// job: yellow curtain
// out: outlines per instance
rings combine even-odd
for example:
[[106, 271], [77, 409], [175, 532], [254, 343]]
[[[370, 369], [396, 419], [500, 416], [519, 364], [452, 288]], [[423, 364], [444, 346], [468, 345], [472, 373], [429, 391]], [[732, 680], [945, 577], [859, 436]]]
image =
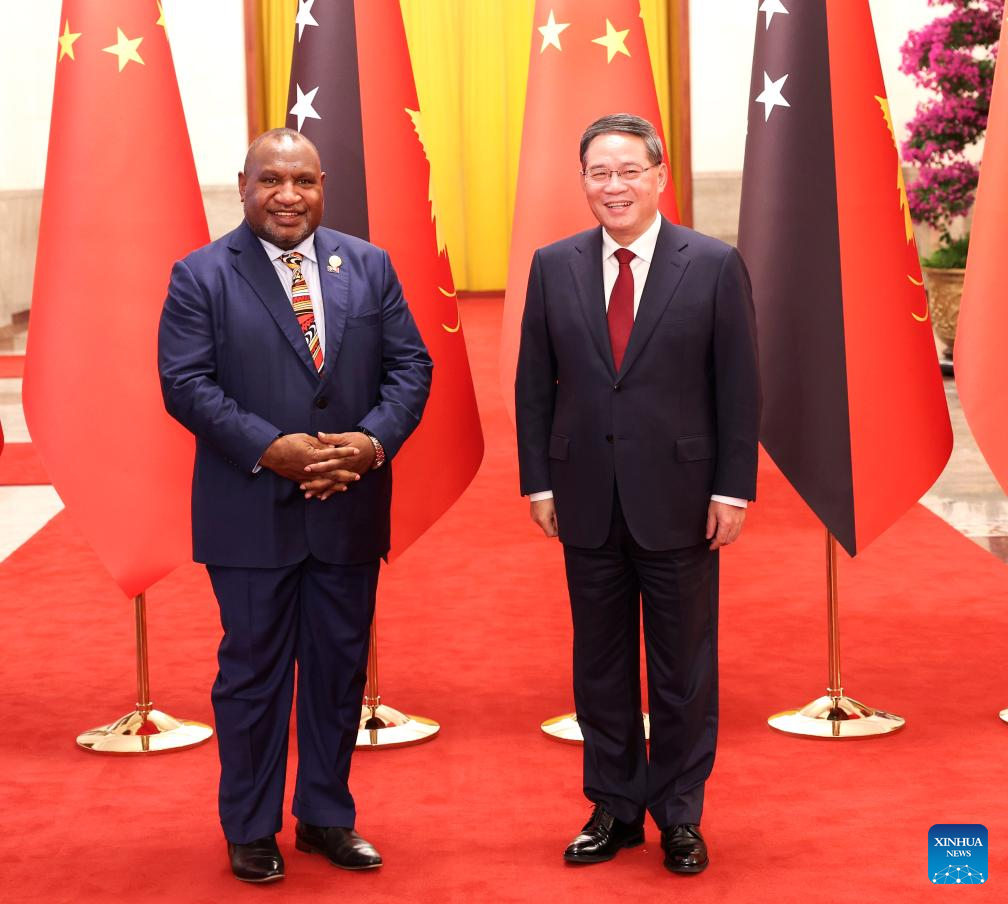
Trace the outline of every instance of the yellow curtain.
[[[400, 0], [431, 166], [439, 231], [449, 251], [456, 288], [471, 291], [500, 290], [506, 282], [507, 262], [518, 167], [529, 55], [533, 30], [534, 0]], [[284, 125], [296, 3], [283, 0], [258, 0], [266, 118], [269, 127]], [[669, 138], [669, 29], [668, 0], [641, 0], [641, 9], [663, 121]]]
[[259, 58], [262, 69], [263, 105], [265, 129], [282, 127], [286, 125], [288, 89], [292, 56], [297, 3], [292, 0], [255, 0], [258, 4], [259, 26]]

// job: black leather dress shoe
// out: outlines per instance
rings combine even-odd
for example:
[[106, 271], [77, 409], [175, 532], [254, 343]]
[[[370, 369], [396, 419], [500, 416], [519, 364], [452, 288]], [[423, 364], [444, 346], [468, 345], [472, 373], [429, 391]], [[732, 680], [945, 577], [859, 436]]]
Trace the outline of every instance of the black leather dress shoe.
[[700, 873], [709, 865], [707, 847], [697, 824], [682, 824], [669, 827], [661, 831], [661, 845], [665, 855], [664, 866], [671, 871], [686, 874]]
[[596, 805], [591, 817], [580, 833], [568, 846], [563, 855], [565, 860], [572, 863], [596, 863], [611, 860], [621, 849], [642, 844], [644, 840], [643, 822], [628, 824], [620, 821], [600, 805]]
[[240, 880], [247, 882], [263, 883], [283, 879], [285, 875], [284, 863], [274, 836], [269, 836], [249, 843], [228, 843], [228, 853], [233, 874]]
[[372, 845], [353, 830], [341, 827], [319, 827], [298, 821], [296, 828], [296, 848], [302, 852], [324, 854], [335, 866], [350, 870], [359, 870], [375, 868], [382, 865], [382, 857]]

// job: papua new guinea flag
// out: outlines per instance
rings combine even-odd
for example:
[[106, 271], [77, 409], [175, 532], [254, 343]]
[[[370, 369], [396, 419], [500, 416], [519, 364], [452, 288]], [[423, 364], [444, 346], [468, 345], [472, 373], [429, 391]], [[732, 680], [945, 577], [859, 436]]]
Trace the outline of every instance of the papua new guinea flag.
[[867, 0], [761, 0], [757, 20], [738, 242], [753, 279], [764, 401], [760, 441], [801, 496], [849, 554], [855, 555], [899, 518], [935, 482], [951, 452], [952, 436], [898, 154]]
[[391, 557], [396, 557], [451, 507], [473, 478], [482, 459], [483, 439], [449, 261], [436, 232], [436, 208], [423, 141], [423, 127], [398, 0], [332, 0], [323, 4], [299, 0], [289, 94], [288, 124], [316, 143], [326, 172], [324, 225], [375, 243], [388, 251], [415, 319], [435, 364], [431, 394], [421, 423], [394, 459]]

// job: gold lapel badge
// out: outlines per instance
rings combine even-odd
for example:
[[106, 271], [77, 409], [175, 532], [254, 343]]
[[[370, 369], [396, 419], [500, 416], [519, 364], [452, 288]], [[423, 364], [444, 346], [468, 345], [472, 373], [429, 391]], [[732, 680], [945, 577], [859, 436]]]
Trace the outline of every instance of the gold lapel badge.
[[331, 255], [328, 261], [327, 271], [339, 274], [342, 263], [342, 259], [336, 255]]

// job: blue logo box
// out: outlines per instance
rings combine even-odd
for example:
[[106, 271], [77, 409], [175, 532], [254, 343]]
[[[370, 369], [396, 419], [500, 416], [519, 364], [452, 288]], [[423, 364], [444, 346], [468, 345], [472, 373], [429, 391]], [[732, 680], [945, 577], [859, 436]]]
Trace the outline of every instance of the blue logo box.
[[988, 833], [986, 828], [979, 824], [936, 824], [928, 831], [928, 879], [934, 885], [949, 885], [986, 884], [988, 880]]

